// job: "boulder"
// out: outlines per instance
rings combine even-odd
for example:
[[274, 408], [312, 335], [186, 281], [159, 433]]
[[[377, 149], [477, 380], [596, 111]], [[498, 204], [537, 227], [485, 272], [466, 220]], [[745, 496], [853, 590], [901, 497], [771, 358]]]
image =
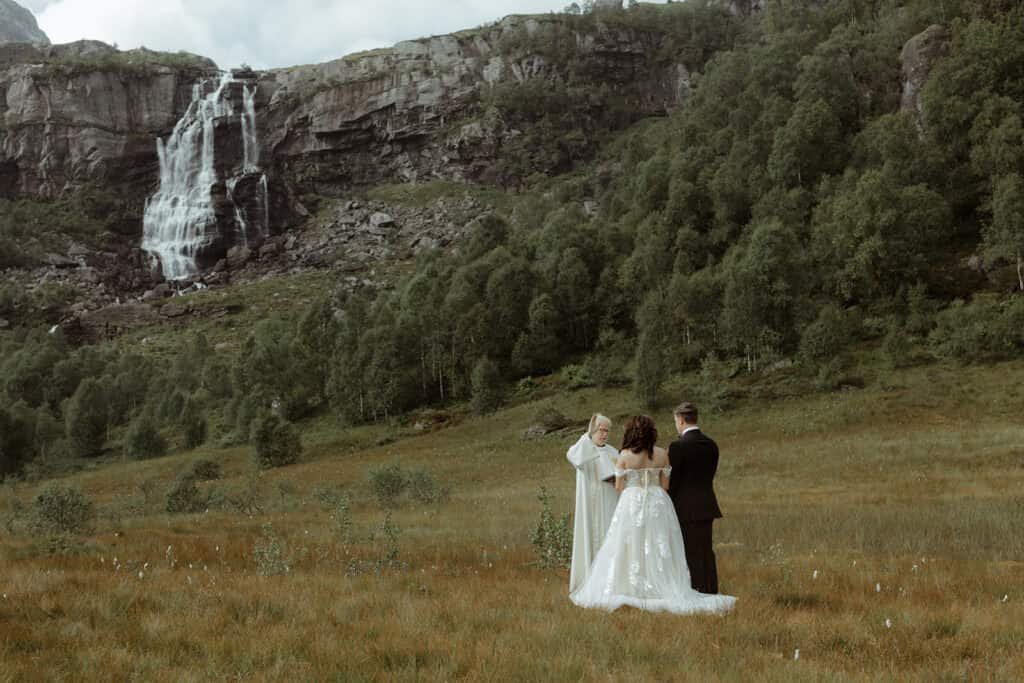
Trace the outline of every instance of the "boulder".
[[901, 109], [913, 113], [920, 127], [923, 110], [920, 95], [934, 64], [948, 53], [951, 40], [950, 32], [940, 25], [932, 25], [906, 42], [901, 51], [902, 92], [901, 99]]
[[190, 312], [191, 308], [190, 304], [186, 303], [178, 303], [172, 302], [164, 305], [160, 308], [160, 315], [169, 318], [174, 318], [186, 315]]
[[370, 217], [370, 224], [375, 228], [389, 227], [394, 225], [394, 220], [391, 215], [381, 212], [375, 212]]
[[68, 257], [53, 253], [47, 253], [43, 259], [46, 264], [58, 268], [77, 268], [80, 264], [76, 261], [69, 258]]
[[227, 264], [230, 269], [236, 269], [241, 267], [251, 258], [252, 254], [249, 248], [243, 245], [238, 245], [228, 250], [227, 255]]
[[279, 244], [275, 241], [269, 241], [260, 248], [259, 253], [260, 260], [261, 259], [271, 258], [279, 254], [281, 250]]

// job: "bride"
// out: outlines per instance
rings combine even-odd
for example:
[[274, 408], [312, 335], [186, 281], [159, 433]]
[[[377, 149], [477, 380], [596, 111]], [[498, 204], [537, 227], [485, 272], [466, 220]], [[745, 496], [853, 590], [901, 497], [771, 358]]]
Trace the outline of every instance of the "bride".
[[687, 614], [701, 612], [723, 613], [731, 609], [736, 599], [730, 596], [702, 594], [692, 589], [680, 527], [671, 501], [666, 492], [671, 470], [665, 450], [655, 447], [657, 431], [650, 416], [636, 416], [626, 423], [623, 446], [616, 468], [616, 486], [621, 495], [603, 543], [594, 560], [586, 581], [570, 597], [577, 606], [610, 610], [626, 605], [646, 610]]

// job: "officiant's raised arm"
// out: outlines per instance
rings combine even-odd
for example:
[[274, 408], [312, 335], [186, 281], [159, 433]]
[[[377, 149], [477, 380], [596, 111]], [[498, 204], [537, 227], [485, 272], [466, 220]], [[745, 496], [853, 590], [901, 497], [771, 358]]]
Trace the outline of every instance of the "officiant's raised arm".
[[587, 432], [581, 436], [577, 442], [566, 453], [567, 460], [578, 469], [588, 463], [598, 459], [600, 455], [600, 451], [607, 443], [612, 420], [600, 414], [594, 414], [591, 418]]

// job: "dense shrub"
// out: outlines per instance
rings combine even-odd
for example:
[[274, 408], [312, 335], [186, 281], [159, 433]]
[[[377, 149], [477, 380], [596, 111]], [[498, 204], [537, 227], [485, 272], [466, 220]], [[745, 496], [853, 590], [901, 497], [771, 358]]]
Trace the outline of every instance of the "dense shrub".
[[472, 372], [472, 391], [471, 406], [474, 413], [479, 414], [485, 414], [490, 413], [498, 409], [504, 401], [505, 393], [504, 383], [497, 365], [485, 357], [478, 361]]
[[184, 439], [184, 447], [191, 450], [203, 444], [207, 437], [207, 422], [199, 403], [196, 399], [189, 397], [185, 403], [180, 418]]
[[302, 444], [298, 433], [292, 424], [272, 413], [266, 413], [255, 421], [253, 425], [252, 438], [256, 462], [261, 469], [268, 469], [293, 464], [298, 461], [302, 454]]
[[167, 443], [160, 433], [151, 415], [144, 413], [129, 427], [124, 442], [124, 455], [130, 459], [142, 459], [159, 457], [167, 454]]
[[552, 511], [550, 496], [545, 487], [541, 487], [538, 494], [538, 499], [541, 504], [541, 512], [539, 521], [532, 533], [530, 539], [536, 553], [538, 564], [544, 568], [564, 568], [570, 566], [572, 555], [572, 533], [569, 523], [569, 514], [564, 514], [557, 519]]
[[208, 505], [208, 499], [203, 496], [196, 484], [196, 478], [191, 473], [179, 476], [167, 493], [165, 509], [169, 513], [175, 514], [190, 513], [196, 513], [204, 511]]
[[85, 531], [94, 514], [94, 507], [90, 500], [76, 488], [54, 483], [47, 486], [37, 494], [33, 502], [31, 513], [32, 517], [32, 526], [36, 531], [46, 533], [77, 533]]
[[69, 401], [65, 413], [67, 436], [75, 455], [88, 457], [98, 455], [105, 441], [108, 418], [102, 387], [98, 381], [92, 378], [84, 379]]
[[374, 495], [383, 507], [394, 507], [408, 487], [408, 477], [398, 462], [388, 465], [384, 465], [370, 470], [369, 475], [370, 485]]
[[222, 476], [222, 469], [220, 463], [207, 459], [199, 459], [192, 463], [189, 471], [194, 478], [198, 481], [208, 481], [220, 479]]
[[435, 504], [447, 500], [450, 493], [448, 487], [442, 487], [434, 476], [428, 471], [422, 468], [418, 468], [410, 471], [407, 477], [407, 484], [410, 497], [415, 501], [425, 504]]

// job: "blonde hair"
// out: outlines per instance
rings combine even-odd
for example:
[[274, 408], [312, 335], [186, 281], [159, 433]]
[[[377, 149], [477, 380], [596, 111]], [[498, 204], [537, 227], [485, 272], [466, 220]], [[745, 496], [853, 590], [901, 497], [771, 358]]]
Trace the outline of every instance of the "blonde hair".
[[600, 425], [604, 424], [611, 428], [613, 423], [610, 419], [602, 414], [598, 413], [592, 416], [590, 426], [589, 435], [592, 436], [597, 430]]

